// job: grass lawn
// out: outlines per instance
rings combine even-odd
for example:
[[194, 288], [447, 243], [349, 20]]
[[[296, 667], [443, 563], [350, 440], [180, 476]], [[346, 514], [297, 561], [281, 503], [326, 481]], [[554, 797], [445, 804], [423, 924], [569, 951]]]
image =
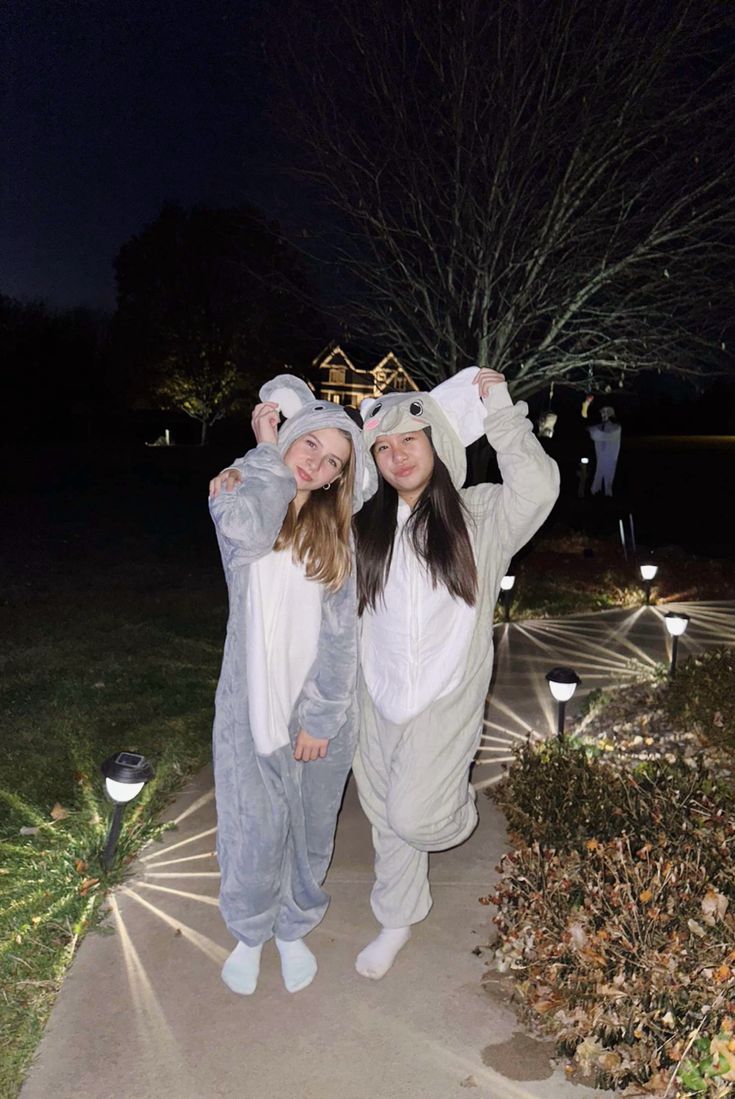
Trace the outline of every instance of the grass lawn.
[[[124, 873], [125, 859], [157, 833], [156, 814], [184, 779], [209, 759], [212, 707], [224, 628], [224, 591], [194, 591], [184, 587], [156, 592], [115, 588], [93, 594], [49, 593], [2, 608], [3, 636], [14, 640], [5, 654], [1, 690], [5, 748], [0, 756], [0, 991], [0, 1096], [9, 1099], [17, 1094], [71, 955], [81, 934], [95, 922], [105, 888]], [[98, 766], [106, 756], [120, 749], [139, 750], [156, 763], [156, 779], [126, 812], [119, 856], [123, 869], [104, 875], [98, 862], [112, 809], [104, 794]]]

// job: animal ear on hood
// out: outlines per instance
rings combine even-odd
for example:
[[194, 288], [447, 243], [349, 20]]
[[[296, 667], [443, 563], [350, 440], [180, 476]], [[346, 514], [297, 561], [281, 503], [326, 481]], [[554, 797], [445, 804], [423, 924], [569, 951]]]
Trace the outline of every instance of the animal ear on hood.
[[366, 397], [361, 400], [359, 407], [359, 412], [363, 422], [369, 417], [373, 408], [379, 399], [374, 397]]
[[315, 395], [309, 387], [302, 379], [290, 374], [281, 374], [263, 384], [259, 392], [260, 399], [264, 401], [275, 402], [284, 418], [288, 419], [294, 415], [302, 408], [315, 400]]
[[[442, 409], [465, 447], [484, 435], [484, 424], [490, 404], [483, 404], [477, 385], [473, 384], [479, 368], [474, 366], [462, 370], [430, 391], [432, 397]], [[498, 384], [491, 387], [487, 401], [497, 408], [512, 405], [506, 384]]]

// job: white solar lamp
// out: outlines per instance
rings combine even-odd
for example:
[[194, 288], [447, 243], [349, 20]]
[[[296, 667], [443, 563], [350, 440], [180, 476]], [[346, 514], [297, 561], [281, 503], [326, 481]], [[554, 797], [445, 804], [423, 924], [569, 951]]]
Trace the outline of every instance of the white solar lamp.
[[503, 607], [505, 623], [509, 621], [512, 598], [511, 593], [514, 586], [516, 577], [512, 574], [507, 574], [502, 577], [500, 584], [501, 600]]
[[671, 656], [669, 674], [672, 678], [674, 676], [676, 669], [678, 638], [686, 632], [690, 619], [688, 615], [680, 612], [669, 612], [664, 615], [664, 619], [667, 630], [672, 639]]
[[649, 606], [650, 600], [651, 584], [657, 573], [658, 569], [657, 565], [650, 563], [640, 564], [640, 573], [643, 581], [645, 593], [645, 604]]
[[565, 714], [566, 703], [572, 698], [581, 681], [573, 669], [566, 667], [555, 667], [545, 674], [552, 695], [558, 704], [558, 711], [557, 734], [560, 740], [564, 737]]
[[125, 806], [139, 795], [146, 783], [154, 777], [154, 770], [150, 762], [140, 753], [122, 751], [109, 757], [101, 764], [101, 770], [104, 777], [107, 794], [115, 806], [101, 859], [103, 869], [108, 870], [113, 862], [121, 828], [122, 817]]

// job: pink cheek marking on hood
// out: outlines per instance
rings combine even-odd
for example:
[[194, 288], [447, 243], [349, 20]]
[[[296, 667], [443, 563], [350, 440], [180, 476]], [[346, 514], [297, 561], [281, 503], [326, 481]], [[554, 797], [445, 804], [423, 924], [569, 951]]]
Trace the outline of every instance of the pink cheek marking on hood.
[[365, 422], [364, 427], [366, 429], [371, 429], [377, 426], [380, 420], [376, 417], [374, 417], [369, 420]]

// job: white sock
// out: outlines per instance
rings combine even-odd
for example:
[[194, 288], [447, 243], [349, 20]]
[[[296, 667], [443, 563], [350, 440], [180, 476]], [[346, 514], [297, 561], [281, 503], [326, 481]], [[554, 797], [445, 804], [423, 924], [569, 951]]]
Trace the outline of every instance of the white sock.
[[290, 992], [294, 993], [308, 986], [312, 982], [317, 971], [317, 962], [314, 955], [301, 939], [290, 941], [286, 941], [276, 938], [276, 944], [280, 955], [282, 975], [285, 987]]
[[224, 963], [221, 974], [223, 981], [232, 991], [242, 995], [250, 995], [255, 991], [259, 973], [262, 944], [255, 947], [250, 947], [239, 941], [235, 948]]
[[355, 965], [357, 972], [364, 976], [377, 980], [384, 976], [392, 966], [399, 952], [412, 936], [410, 926], [401, 928], [383, 928], [376, 939], [371, 942], [357, 957]]

